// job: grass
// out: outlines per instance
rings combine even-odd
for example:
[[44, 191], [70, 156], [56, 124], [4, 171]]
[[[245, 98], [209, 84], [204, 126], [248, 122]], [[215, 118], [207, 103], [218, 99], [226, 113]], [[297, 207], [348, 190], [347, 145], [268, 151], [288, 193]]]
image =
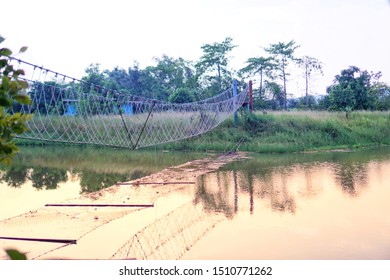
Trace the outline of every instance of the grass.
[[386, 145], [390, 145], [390, 112], [352, 112], [347, 119], [345, 113], [333, 112], [312, 112], [297, 111], [293, 112], [269, 112], [265, 114], [258, 112], [240, 115], [238, 125], [234, 129], [232, 118], [213, 130], [201, 136], [183, 141], [171, 143], [163, 146], [168, 149], [189, 149], [198, 151], [205, 150], [211, 150], [222, 151], [234, 146], [242, 137], [246, 141], [240, 147], [240, 151], [248, 151], [262, 153], [285, 153], [333, 149]]
[[244, 142], [238, 150], [262, 153], [285, 153], [333, 149], [386, 145], [390, 145], [390, 112], [374, 112], [360, 111], [350, 113], [348, 117], [343, 112], [315, 112], [311, 111], [275, 112], [269, 112], [265, 115], [262, 111], [249, 114], [244, 111], [239, 114], [237, 127], [234, 127], [232, 116], [212, 131], [192, 138], [151, 147], [144, 150], [168, 150], [215, 151], [220, 152], [232, 149], [242, 138]]

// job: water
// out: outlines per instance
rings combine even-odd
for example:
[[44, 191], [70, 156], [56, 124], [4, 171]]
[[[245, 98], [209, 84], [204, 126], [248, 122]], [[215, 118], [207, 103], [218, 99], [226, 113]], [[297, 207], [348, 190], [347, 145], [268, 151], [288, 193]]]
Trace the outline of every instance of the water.
[[[387, 180], [390, 173], [390, 148], [354, 151], [341, 151], [307, 154], [273, 155], [253, 155], [249, 160], [228, 165], [217, 172], [212, 172], [197, 178], [195, 185], [176, 186], [158, 199], [154, 208], [140, 211], [93, 231], [88, 238], [81, 238], [75, 248], [69, 247], [47, 256], [78, 256], [82, 252], [86, 258], [109, 258], [113, 252], [121, 258], [173, 259], [177, 258], [188, 259], [390, 259], [390, 185]], [[0, 220], [40, 207], [46, 203], [56, 203], [107, 186], [116, 181], [127, 180], [162, 170], [163, 168], [206, 156], [205, 154], [150, 152], [134, 152], [125, 150], [45, 147], [47, 148], [29, 148], [17, 159], [12, 167], [4, 167], [0, 189]], [[134, 188], [134, 195], [151, 191], [145, 187]], [[161, 193], [169, 187], [162, 186], [157, 190]]]
[[390, 166], [390, 149], [377, 149], [354, 152], [335, 152], [316, 154], [299, 154], [279, 156], [259, 155], [244, 163], [236, 163], [219, 172], [205, 175], [200, 181], [202, 191], [199, 199], [206, 201], [225, 213], [227, 219], [193, 247], [186, 255], [185, 259], [348, 259], [390, 259], [390, 186], [389, 182]]
[[93, 192], [114, 185], [115, 183], [139, 178], [159, 171], [170, 166], [174, 166], [195, 159], [207, 156], [203, 153], [179, 153], [160, 151], [147, 151], [141, 152], [123, 149], [70, 146], [52, 146], [34, 147], [22, 146], [21, 151], [15, 158], [11, 166], [0, 166], [0, 220], [21, 214], [49, 203], [57, 203], [87, 193]]

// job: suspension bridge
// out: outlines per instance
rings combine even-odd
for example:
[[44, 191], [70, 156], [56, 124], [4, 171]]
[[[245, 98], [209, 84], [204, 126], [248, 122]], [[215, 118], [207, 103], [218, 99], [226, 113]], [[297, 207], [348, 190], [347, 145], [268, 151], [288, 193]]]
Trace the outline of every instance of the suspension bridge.
[[19, 112], [32, 115], [32, 119], [28, 123], [29, 130], [18, 137], [34, 140], [110, 146], [134, 149], [171, 142], [193, 137], [207, 132], [216, 127], [238, 110], [246, 101], [248, 90], [237, 92], [237, 87], [233, 86], [229, 89], [213, 97], [196, 102], [179, 104], [172, 103], [136, 96], [85, 82], [12, 57], [12, 61], [17, 69], [23, 69], [30, 77], [26, 79], [30, 85], [28, 93], [32, 100], [32, 105], [17, 105], [13, 107], [12, 113]]

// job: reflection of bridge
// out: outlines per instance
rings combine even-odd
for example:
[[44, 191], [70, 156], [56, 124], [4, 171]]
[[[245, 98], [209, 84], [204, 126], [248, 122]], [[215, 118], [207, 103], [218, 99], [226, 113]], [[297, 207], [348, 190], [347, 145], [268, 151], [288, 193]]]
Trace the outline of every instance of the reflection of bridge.
[[153, 223], [145, 227], [134, 235], [116, 252], [112, 255], [111, 259], [125, 259], [134, 258], [144, 260], [149, 260], [153, 259], [160, 260], [170, 260], [179, 259], [187, 251], [203, 236], [219, 222], [226, 217], [220, 213], [207, 213], [200, 204], [187, 203], [164, 216]]
[[14, 63], [20, 68], [31, 74], [29, 93], [33, 102], [31, 106], [14, 106], [14, 112], [33, 114], [33, 118], [28, 123], [29, 131], [22, 135], [23, 138], [47, 141], [92, 144], [132, 148], [132, 149], [180, 140], [202, 134], [214, 128], [239, 109], [245, 101], [247, 96], [247, 90], [237, 93], [237, 86], [211, 98], [192, 103], [176, 104], [135, 96], [81, 81], [20, 60], [14, 59]]
[[[192, 202], [182, 205], [183, 201], [192, 200], [193, 192], [191, 185], [195, 185], [194, 178], [211, 171], [215, 171], [227, 163], [245, 157], [240, 152], [231, 155], [192, 161], [182, 165], [176, 166], [131, 182], [124, 182], [112, 187], [65, 201], [59, 204], [49, 202], [45, 207], [14, 217], [0, 221], [0, 247], [4, 248], [17, 246], [27, 253], [28, 259], [34, 259], [63, 257], [82, 258], [87, 254], [87, 258], [114, 258], [163, 259], [176, 259], [181, 257], [191, 246], [227, 215], [220, 213], [208, 213], [206, 205], [202, 202]], [[161, 207], [161, 203], [167, 199], [170, 203], [165, 207]], [[156, 220], [155, 214], [163, 215], [168, 211], [172, 211]], [[158, 212], [153, 209], [156, 201], [159, 207], [155, 208]], [[112, 248], [120, 248], [113, 254]], [[128, 218], [133, 222], [128, 224]], [[114, 235], [120, 235], [118, 239]]]

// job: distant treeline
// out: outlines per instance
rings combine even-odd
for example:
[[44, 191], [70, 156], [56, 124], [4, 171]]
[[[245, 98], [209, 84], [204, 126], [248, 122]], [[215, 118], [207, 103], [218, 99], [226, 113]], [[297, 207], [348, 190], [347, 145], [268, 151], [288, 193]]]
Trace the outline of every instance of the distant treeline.
[[[322, 74], [322, 63], [315, 58], [309, 56], [295, 57], [294, 52], [299, 46], [294, 41], [271, 44], [263, 50], [267, 55], [247, 58], [245, 67], [234, 72], [229, 64], [231, 51], [238, 46], [233, 44], [233, 38], [227, 37], [224, 41], [201, 45], [203, 54], [198, 61], [190, 61], [180, 57], [175, 58], [164, 55], [154, 58], [155, 65], [141, 68], [137, 62], [125, 69], [117, 67], [111, 70], [100, 69], [100, 64], [91, 64], [85, 71], [82, 81], [100, 88], [106, 88], [119, 91], [123, 93], [177, 103], [192, 102], [213, 96], [231, 87], [233, 79], [237, 80], [240, 89], [244, 88], [247, 81], [256, 77], [256, 86], [253, 91], [254, 97], [254, 108], [258, 110], [270, 110], [291, 109], [352, 111], [357, 110], [390, 110], [390, 86], [380, 81], [381, 73], [374, 73], [351, 66], [335, 76], [333, 83], [322, 93], [310, 94], [309, 81], [315, 74]], [[287, 90], [287, 79], [293, 66], [299, 68], [303, 75], [303, 79], [306, 83], [306, 96], [299, 98], [293, 98], [293, 94]], [[53, 92], [53, 82], [49, 80], [47, 90], [47, 97], [38, 102], [47, 102]], [[66, 89], [67, 85], [61, 84], [56, 86]], [[44, 107], [43, 104], [35, 104], [37, 108]]]

